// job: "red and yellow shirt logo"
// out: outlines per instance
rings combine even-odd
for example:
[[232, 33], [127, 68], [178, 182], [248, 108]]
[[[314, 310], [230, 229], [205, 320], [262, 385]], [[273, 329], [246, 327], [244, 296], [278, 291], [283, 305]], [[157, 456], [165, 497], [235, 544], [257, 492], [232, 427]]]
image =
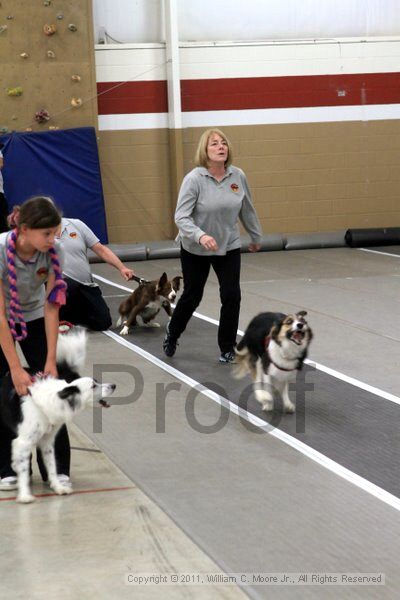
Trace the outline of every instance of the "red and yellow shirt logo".
[[41, 280], [41, 281], [45, 281], [47, 279], [49, 271], [48, 270], [46, 267], [42, 267], [38, 269], [36, 273], [37, 278]]
[[239, 190], [239, 186], [235, 183], [232, 183], [231, 186], [230, 186], [233, 192], [237, 192]]
[[75, 232], [70, 232], [69, 235], [71, 238], [75, 238], [77, 237], [77, 233]]

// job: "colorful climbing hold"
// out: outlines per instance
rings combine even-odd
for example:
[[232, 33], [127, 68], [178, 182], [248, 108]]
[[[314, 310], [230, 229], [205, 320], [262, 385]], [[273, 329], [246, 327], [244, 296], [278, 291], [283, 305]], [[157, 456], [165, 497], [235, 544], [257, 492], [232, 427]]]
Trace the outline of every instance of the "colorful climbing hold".
[[56, 33], [57, 30], [55, 24], [45, 24], [43, 27], [43, 31], [46, 36], [50, 36]]
[[24, 59], [27, 59], [29, 56], [29, 54], [25, 52], [24, 52], [20, 54], [20, 57]]
[[80, 82], [81, 80], [81, 76], [80, 76], [76, 74], [75, 74], [71, 76], [72, 81], [76, 82]]
[[35, 120], [39, 123], [43, 123], [49, 120], [50, 119], [50, 115], [48, 111], [45, 109], [41, 109], [41, 110], [36, 112], [35, 115]]
[[75, 97], [71, 99], [71, 103], [72, 107], [76, 108], [81, 106], [83, 102], [81, 98], [75, 98]]
[[17, 96], [21, 96], [23, 92], [23, 88], [21, 87], [16, 87], [14, 88], [8, 88], [6, 89], [7, 93], [8, 96], [17, 97]]
[[71, 24], [68, 25], [68, 29], [73, 32], [76, 32], [77, 30], [77, 26], [71, 23]]
[[47, 57], [53, 59], [56, 57], [55, 53], [53, 51], [49, 50], [47, 52]]

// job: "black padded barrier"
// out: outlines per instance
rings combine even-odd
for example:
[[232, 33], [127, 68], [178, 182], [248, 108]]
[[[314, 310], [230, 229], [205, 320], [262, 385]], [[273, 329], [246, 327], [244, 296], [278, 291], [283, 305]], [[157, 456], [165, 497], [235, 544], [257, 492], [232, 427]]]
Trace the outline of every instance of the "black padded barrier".
[[[119, 257], [121, 261], [126, 262], [147, 260], [147, 247], [143, 244], [110, 244], [106, 246], [115, 253]], [[88, 249], [88, 257], [90, 263], [99, 263], [104, 262], [92, 251]]]
[[355, 229], [347, 229], [345, 236], [345, 240], [348, 246], [353, 247], [399, 245], [400, 243], [400, 228], [396, 227], [389, 228], [377, 228]]

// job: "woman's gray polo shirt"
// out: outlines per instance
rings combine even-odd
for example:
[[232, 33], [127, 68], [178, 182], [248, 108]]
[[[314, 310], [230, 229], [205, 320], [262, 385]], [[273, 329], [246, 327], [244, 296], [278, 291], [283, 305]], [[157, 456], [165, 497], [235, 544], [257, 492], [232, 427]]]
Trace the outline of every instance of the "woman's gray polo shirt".
[[[246, 177], [242, 170], [233, 166], [226, 168], [226, 176], [219, 182], [203, 167], [197, 167], [187, 174], [183, 180], [179, 194], [175, 215], [175, 222], [180, 232], [175, 241], [180, 241], [184, 249], [194, 254], [201, 255], [224, 255], [229, 251], [241, 247], [240, 232], [238, 218], [250, 236], [253, 243], [260, 243], [262, 238], [262, 229], [253, 205]], [[200, 237], [205, 234], [212, 236], [218, 244], [218, 250], [214, 252], [204, 249], [199, 242]]]
[[65, 262], [63, 271], [66, 276], [80, 283], [90, 286], [97, 286], [93, 279], [87, 254], [87, 250], [99, 242], [98, 238], [88, 226], [79, 219], [72, 219], [62, 218], [61, 243], [65, 253]]
[[[49, 254], [37, 251], [32, 258], [27, 261], [22, 261], [16, 254], [15, 262], [17, 277], [17, 286], [20, 303], [22, 311], [25, 321], [31, 321], [40, 318], [44, 316], [44, 307], [46, 296], [45, 284], [53, 270]], [[7, 271], [7, 263], [6, 248], [8, 238], [12, 232], [5, 232], [0, 235], [0, 270], [3, 290], [6, 306], [7, 318], [9, 314], [10, 292]], [[54, 246], [59, 258], [62, 267], [63, 262], [63, 254], [59, 242], [56, 241]]]

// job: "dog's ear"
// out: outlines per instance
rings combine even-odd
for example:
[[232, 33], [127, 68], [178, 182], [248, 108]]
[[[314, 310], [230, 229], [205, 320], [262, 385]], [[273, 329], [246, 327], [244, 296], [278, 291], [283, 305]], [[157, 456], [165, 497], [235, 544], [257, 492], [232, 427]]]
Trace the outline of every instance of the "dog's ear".
[[78, 386], [74, 385], [70, 385], [63, 388], [63, 389], [58, 392], [58, 395], [61, 400], [66, 400], [72, 409], [74, 409], [76, 404], [76, 396], [80, 394], [80, 390]]
[[173, 283], [173, 288], [178, 291], [180, 288], [180, 281], [184, 279], [183, 278], [182, 276], [175, 276], [172, 281]]
[[303, 310], [301, 312], [300, 310], [297, 314], [297, 316], [304, 317], [307, 315], [307, 311]]
[[161, 288], [165, 285], [168, 280], [166, 272], [164, 272], [160, 278], [158, 282], [158, 287]]
[[278, 341], [278, 336], [280, 332], [282, 324], [284, 319], [279, 320], [275, 321], [270, 331], [270, 336], [276, 343], [280, 344], [279, 339]]

